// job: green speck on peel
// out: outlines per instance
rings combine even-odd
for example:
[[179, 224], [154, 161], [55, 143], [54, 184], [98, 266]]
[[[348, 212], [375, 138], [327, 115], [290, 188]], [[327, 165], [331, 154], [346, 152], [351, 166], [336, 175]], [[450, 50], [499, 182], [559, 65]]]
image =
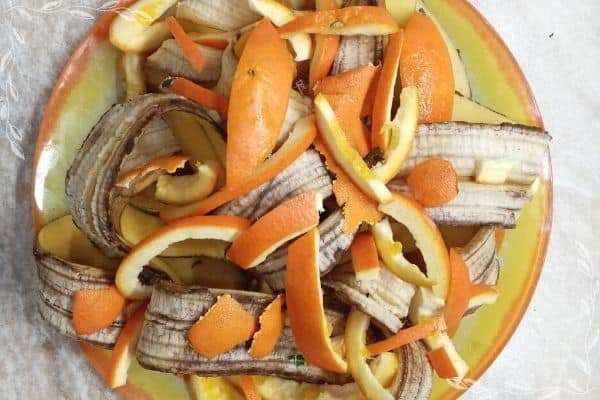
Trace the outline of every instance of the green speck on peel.
[[305, 363], [304, 357], [300, 354], [293, 354], [289, 356], [288, 357], [288, 361], [292, 363], [297, 367], [304, 365]]

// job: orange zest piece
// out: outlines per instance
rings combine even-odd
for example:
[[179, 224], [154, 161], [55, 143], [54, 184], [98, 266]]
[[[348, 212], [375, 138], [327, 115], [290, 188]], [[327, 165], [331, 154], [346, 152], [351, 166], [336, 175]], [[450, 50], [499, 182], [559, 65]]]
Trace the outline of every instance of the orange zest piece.
[[438, 332], [443, 332], [446, 328], [444, 318], [436, 318], [428, 322], [424, 322], [419, 324], [399, 331], [395, 334], [384, 340], [368, 345], [367, 348], [371, 356], [376, 356], [382, 353], [394, 350], [407, 344], [423, 339], [432, 334]]
[[288, 247], [288, 261], [285, 280], [285, 288], [288, 316], [296, 345], [308, 363], [327, 370], [340, 373], [345, 373], [347, 369], [347, 364], [333, 349], [328, 332], [328, 324], [325, 318], [319, 266], [319, 234], [315, 227]]
[[356, 105], [360, 111], [360, 117], [370, 115], [372, 111], [374, 96], [380, 68], [372, 65], [358, 67], [340, 74], [326, 77], [316, 83], [314, 87], [311, 87], [316, 95], [320, 93], [328, 95], [346, 95], [350, 97]]
[[254, 174], [246, 181], [238, 186], [233, 187], [227, 186], [218, 192], [199, 202], [189, 206], [172, 209], [161, 212], [161, 218], [165, 220], [171, 220], [191, 215], [203, 215], [215, 209], [224, 204], [248, 193], [273, 178], [280, 173], [291, 164], [310, 147], [317, 135], [317, 129], [312, 115], [302, 119], [296, 123], [292, 132], [284, 144], [266, 161], [258, 167]]
[[[309, 88], [311, 92], [314, 87], [315, 83], [326, 77], [329, 73], [334, 62], [336, 54], [338, 50], [340, 41], [340, 37], [336, 35], [315, 35], [315, 46], [313, 56], [311, 60], [309, 71]], [[321, 10], [334, 9], [338, 8], [336, 0], [317, 0], [316, 5], [317, 11]]]
[[263, 400], [259, 393], [255, 382], [253, 376], [244, 375], [240, 377], [240, 384], [246, 400]]
[[193, 349], [205, 357], [211, 359], [222, 353], [229, 351], [238, 345], [247, 341], [252, 337], [256, 328], [256, 321], [254, 316], [245, 310], [243, 306], [228, 294], [225, 294], [218, 297], [216, 302], [190, 329], [187, 336]]
[[390, 36], [387, 47], [378, 83], [374, 102], [372, 118], [371, 145], [373, 149], [378, 148], [384, 152], [388, 149], [389, 141], [389, 132], [386, 132], [385, 126], [391, 119], [391, 113], [400, 60], [400, 56], [404, 39], [403, 30]]
[[456, 249], [452, 248], [449, 251], [449, 256], [451, 268], [448, 294], [444, 311], [444, 316], [448, 329], [448, 333], [451, 337], [457, 330], [461, 320], [468, 309], [469, 300], [471, 296], [471, 285], [468, 267], [461, 256]]
[[265, 309], [259, 318], [260, 329], [254, 334], [252, 343], [249, 352], [252, 357], [256, 359], [263, 358], [272, 352], [280, 336], [284, 326], [282, 308], [284, 301], [282, 295], [278, 295]]
[[455, 170], [450, 162], [444, 159], [438, 158], [434, 158], [422, 162], [416, 165], [411, 171], [406, 179], [408, 184], [412, 190], [415, 200], [427, 207], [439, 206], [447, 203], [453, 200], [458, 194], [458, 178]]
[[476, 285], [471, 285], [469, 293], [469, 298], [468, 307], [469, 309], [487, 304], [491, 304], [495, 303], [499, 295], [499, 291], [495, 285], [488, 285], [478, 284]]
[[333, 35], [317, 35], [315, 38], [315, 45], [313, 57], [310, 64], [309, 71], [309, 88], [314, 88], [315, 83], [327, 76], [332, 68], [339, 46], [340, 40], [339, 36]]
[[225, 97], [211, 90], [205, 88], [187, 79], [179, 77], [174, 78], [167, 78], [167, 79], [164, 85], [174, 93], [181, 95], [207, 108], [215, 110], [224, 118], [226, 118], [229, 106], [229, 100]]
[[343, 231], [346, 233], [353, 233], [362, 222], [372, 225], [379, 221], [384, 216], [378, 209], [378, 205], [376, 201], [372, 199], [356, 186], [350, 178], [338, 164], [329, 150], [320, 138], [316, 138], [314, 142], [315, 148], [324, 156], [328, 170], [335, 174], [335, 179], [333, 183], [333, 190], [337, 202], [339, 206], [343, 207], [344, 217], [344, 222]]
[[450, 355], [445, 347], [441, 347], [431, 351], [428, 354], [429, 361], [439, 377], [443, 379], [450, 379], [455, 377], [460, 376], [460, 372], [456, 369], [455, 364], [450, 356]]
[[125, 385], [127, 382], [127, 373], [130, 366], [135, 357], [135, 352], [145, 317], [147, 303], [141, 306], [130, 316], [118, 337], [116, 344], [111, 354], [110, 361], [105, 378], [106, 385], [112, 389]]
[[85, 335], [94, 333], [110, 326], [123, 310], [126, 300], [114, 286], [104, 289], [93, 289], [76, 291], [73, 296], [72, 309], [73, 316], [72, 325], [77, 335]]
[[382, 35], [387, 35], [397, 32], [399, 29], [398, 25], [389, 12], [384, 7], [370, 6], [352, 6], [340, 9], [316, 11], [306, 13], [280, 27], [279, 31], [283, 38], [299, 33], [331, 34], [336, 35], [354, 35], [359, 34]]
[[368, 230], [357, 234], [354, 239], [351, 245], [350, 250], [353, 266], [357, 280], [373, 279], [378, 277], [380, 266], [378, 251], [373, 236]]
[[237, 265], [244, 269], [252, 268], [266, 259], [266, 257], [286, 242], [299, 236], [318, 225], [319, 221], [319, 211], [322, 207], [322, 197], [315, 191], [309, 191], [287, 200], [260, 218], [248, 229], [241, 234], [232, 244], [227, 253], [228, 258]]
[[174, 16], [168, 16], [165, 20], [169, 27], [171, 33], [181, 48], [186, 58], [195, 69], [200, 72], [204, 69], [206, 61], [202, 53], [198, 48], [196, 44], [179, 23]]
[[419, 123], [448, 122], [452, 117], [455, 88], [452, 64], [447, 47], [438, 29], [430, 18], [419, 13], [414, 13], [404, 30], [404, 43], [400, 60], [400, 75], [402, 87], [414, 86], [418, 87], [419, 109]]
[[186, 162], [190, 160], [189, 156], [174, 155], [172, 156], [168, 156], [157, 158], [141, 166], [126, 172], [120, 175], [117, 180], [116, 185], [120, 187], [129, 188], [132, 183], [138, 178], [142, 178], [146, 175], [157, 170], [162, 170], [169, 174], [174, 172], [178, 169], [184, 167]]
[[227, 128], [228, 133], [226, 179], [227, 185], [233, 187], [241, 185], [252, 176], [256, 168], [269, 157], [277, 142], [285, 117], [293, 80], [296, 73], [295, 63], [285, 41], [281, 39], [275, 27], [267, 20], [263, 20], [252, 30], [240, 59], [233, 79]]

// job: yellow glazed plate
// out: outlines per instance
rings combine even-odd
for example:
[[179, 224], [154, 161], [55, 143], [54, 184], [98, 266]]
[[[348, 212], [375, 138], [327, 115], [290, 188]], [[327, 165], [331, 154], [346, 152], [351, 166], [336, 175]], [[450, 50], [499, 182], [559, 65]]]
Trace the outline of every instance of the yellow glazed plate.
[[[121, 83], [118, 65], [118, 52], [108, 41], [108, 28], [116, 13], [108, 11], [90, 31], [69, 61], [58, 81], [51, 96], [40, 129], [34, 160], [32, 195], [33, 214], [36, 231], [49, 222], [68, 213], [64, 184], [66, 172], [77, 150], [92, 127], [103, 113], [120, 100], [118, 88]], [[479, 378], [499, 354], [517, 327], [530, 301], [542, 268], [547, 247], [552, 215], [552, 181], [549, 157], [544, 165], [541, 184], [533, 200], [523, 211], [516, 229], [507, 231], [500, 253], [504, 260], [498, 287], [501, 293], [497, 304], [484, 307], [464, 320], [454, 339], [457, 349], [471, 367], [468, 378], [473, 381]], [[527, 82], [512, 55], [490, 25], [466, 0], [425, 0], [426, 5], [442, 25], [460, 52], [468, 74], [474, 100], [504, 115], [518, 123], [542, 127], [541, 118]], [[129, 384], [118, 390], [124, 399], [185, 400], [189, 399], [183, 380], [172, 375], [144, 370], [137, 364], [130, 369]], [[82, 343], [81, 349], [101, 375], [106, 368], [109, 352]], [[436, 400], [457, 398], [462, 392], [452, 388], [443, 381], [436, 378], [431, 398]], [[117, 6], [124, 7], [134, 0], [121, 0]]]

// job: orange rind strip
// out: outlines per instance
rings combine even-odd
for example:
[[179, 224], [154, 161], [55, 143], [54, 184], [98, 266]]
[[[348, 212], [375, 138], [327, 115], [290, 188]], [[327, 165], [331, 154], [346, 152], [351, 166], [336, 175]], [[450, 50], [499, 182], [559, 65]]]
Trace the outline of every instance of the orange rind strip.
[[120, 292], [126, 297], [132, 299], [144, 299], [149, 297], [153, 286], [143, 285], [139, 278], [145, 266], [149, 264], [153, 258], [159, 255], [172, 244], [189, 239], [213, 239], [231, 242], [242, 232], [250, 226], [250, 220], [233, 216], [202, 216], [182, 219], [168, 224], [150, 235], [133, 247], [128, 254], [121, 262], [116, 273], [115, 282]]
[[400, 330], [400, 331], [386, 339], [375, 343], [369, 344], [367, 347], [370, 356], [376, 356], [385, 352], [392, 351], [405, 345], [425, 338], [434, 333], [446, 330], [446, 325], [443, 318], [437, 318], [431, 321], [424, 322], [414, 326]]
[[[322, 79], [328, 76], [333, 64], [339, 47], [340, 37], [336, 35], [316, 35], [314, 39], [315, 43], [313, 57], [312, 57], [309, 69], [309, 89], [312, 91], [316, 83]], [[332, 9], [338, 9], [337, 0], [317, 0], [315, 4], [317, 11]]]
[[196, 44], [179, 23], [175, 17], [169, 15], [165, 20], [169, 27], [171, 33], [181, 48], [187, 60], [189, 61], [193, 68], [199, 72], [203, 70], [206, 63], [205, 57], [199, 49]]
[[143, 304], [128, 319], [119, 336], [111, 355], [110, 361], [105, 378], [105, 382], [108, 387], [112, 389], [123, 386], [127, 383], [128, 370], [132, 362], [135, 358], [135, 354], [137, 345], [145, 317], [147, 305]]
[[398, 25], [392, 16], [385, 8], [374, 6], [354, 6], [331, 10], [324, 10], [306, 13], [298, 17], [294, 20], [286, 24], [279, 29], [280, 34], [285, 38], [300, 33], [328, 34], [329, 35], [355, 35], [359, 34], [368, 35], [387, 35], [398, 32], [399, 28]]
[[380, 263], [377, 248], [373, 236], [368, 230], [357, 234], [354, 239], [350, 247], [350, 251], [355, 275], [357, 280], [364, 280], [377, 279], [379, 276]]
[[404, 39], [403, 31], [399, 31], [389, 37], [388, 43], [378, 83], [374, 102], [372, 118], [371, 139], [371, 148], [375, 149], [378, 148], [385, 153], [388, 149], [390, 137], [389, 130], [385, 129], [391, 118], [392, 105], [393, 103], [401, 53]]
[[347, 372], [347, 363], [334, 351], [328, 332], [328, 324], [325, 318], [319, 266], [319, 235], [318, 230], [314, 228], [298, 239], [288, 247], [288, 261], [285, 280], [285, 290], [288, 316], [296, 345], [308, 363], [329, 371], [343, 373]]
[[225, 97], [211, 90], [205, 88], [187, 79], [180, 77], [174, 78], [170, 77], [165, 79], [161, 85], [163, 87], [175, 93], [185, 97], [207, 108], [217, 111], [222, 118], [227, 118], [227, 116], [229, 105], [229, 100]]
[[433, 220], [427, 214], [423, 207], [410, 198], [398, 193], [393, 193], [393, 199], [390, 203], [379, 206], [379, 210], [389, 216], [396, 221], [406, 226], [415, 239], [418, 247], [422, 254], [426, 265], [427, 273], [427, 277], [436, 283], [431, 287], [435, 295], [442, 299], [447, 299], [451, 268], [447, 249], [440, 232]]
[[293, 78], [296, 74], [295, 63], [285, 41], [281, 39], [273, 25], [267, 20], [262, 20], [250, 33], [233, 79], [229, 109], [227, 150], [226, 185], [232, 187], [240, 186], [254, 174], [257, 168], [269, 157], [277, 142], [284, 120], [290, 95]]
[[116, 186], [124, 188], [130, 188], [135, 183], [142, 179], [147, 175], [152, 172], [160, 170], [170, 174], [175, 172], [176, 170], [184, 167], [186, 162], [190, 160], [189, 156], [174, 155], [172, 156], [166, 156], [155, 159], [139, 167], [135, 168], [120, 175], [117, 179]]
[[444, 317], [446, 321], [448, 334], [453, 337], [463, 317], [468, 309], [471, 285], [468, 267], [461, 256], [456, 249], [452, 248], [449, 251], [449, 258], [451, 267], [450, 280], [444, 313]]
[[249, 269], [261, 263], [266, 257], [285, 243], [303, 234], [319, 224], [319, 212], [322, 208], [322, 197], [317, 191], [307, 192], [285, 201], [259, 219], [248, 229], [241, 233], [237, 239], [233, 242], [227, 253], [227, 257], [234, 263], [244, 269]]

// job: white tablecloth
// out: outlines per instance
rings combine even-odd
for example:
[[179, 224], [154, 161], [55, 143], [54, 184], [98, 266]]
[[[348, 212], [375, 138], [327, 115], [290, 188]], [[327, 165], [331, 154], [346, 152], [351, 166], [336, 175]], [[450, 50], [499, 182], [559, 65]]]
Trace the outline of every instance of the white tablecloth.
[[[555, 182], [555, 217], [547, 263], [531, 306], [516, 333], [498, 359], [477, 384], [463, 397], [471, 399], [600, 399], [600, 380], [592, 374], [600, 372], [600, 243], [596, 229], [600, 229], [600, 65], [600, 2], [593, 0], [569, 2], [555, 0], [505, 1], [473, 0], [509, 45], [531, 82], [549, 131], [553, 135], [552, 154]], [[0, 399], [93, 399], [112, 398], [78, 352], [76, 345], [49, 330], [39, 317], [36, 307], [36, 276], [31, 253], [32, 245], [28, 196], [33, 146], [39, 122], [52, 85], [68, 56], [98, 14], [97, 8], [112, 2], [104, 0], [1, 0], [0, 8], [0, 250]]]

